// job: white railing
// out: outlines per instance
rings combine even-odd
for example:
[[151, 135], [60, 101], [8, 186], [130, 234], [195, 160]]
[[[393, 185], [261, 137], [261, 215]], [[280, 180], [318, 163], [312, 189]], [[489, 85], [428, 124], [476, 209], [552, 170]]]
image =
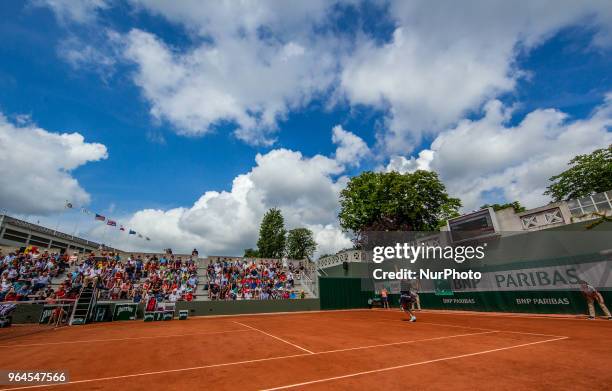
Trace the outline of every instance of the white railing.
[[349, 250], [330, 256], [322, 258], [317, 261], [317, 268], [320, 270], [343, 264], [343, 262], [365, 262], [365, 257], [363, 252], [359, 250]]
[[312, 279], [305, 271], [301, 276], [301, 281], [302, 287], [306, 288], [309, 292], [311, 296], [316, 297], [318, 297], [318, 279], [315, 275]]

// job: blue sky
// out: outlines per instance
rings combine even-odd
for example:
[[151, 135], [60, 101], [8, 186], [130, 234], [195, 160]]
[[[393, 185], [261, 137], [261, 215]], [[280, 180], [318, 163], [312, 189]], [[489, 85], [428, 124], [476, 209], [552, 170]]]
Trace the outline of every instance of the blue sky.
[[[214, 4], [95, 0], [80, 3], [56, 1], [8, 2], [0, 3], [0, 111], [15, 135], [36, 127], [53, 134], [78, 133], [84, 137], [79, 146], [96, 143], [105, 147], [65, 168], [60, 162], [48, 176], [42, 168], [12, 159], [21, 175], [69, 178], [77, 183], [61, 187], [57, 182], [39, 186], [33, 178], [30, 192], [57, 192], [54, 203], [26, 202], [20, 191], [0, 186], [0, 204], [13, 213], [54, 220], [63, 207], [61, 198], [117, 218], [156, 238], [156, 246], [192, 247], [198, 245], [214, 252], [239, 253], [243, 247], [253, 247], [257, 222], [246, 224], [243, 219], [258, 220], [267, 207], [280, 206], [291, 226], [308, 226], [315, 231], [321, 248], [329, 251], [347, 246], [348, 238], [337, 228], [337, 192], [348, 177], [364, 170], [427, 168], [438, 171], [453, 195], [461, 197], [467, 210], [486, 202], [520, 201], [532, 207], [546, 201], [542, 193], [546, 178], [562, 169], [569, 157], [610, 144], [610, 117], [605, 95], [612, 91], [612, 49], [605, 2], [586, 2], [581, 8], [563, 4], [552, 9], [503, 10], [503, 3], [481, 6], [476, 2], [466, 7], [472, 12], [453, 12], [452, 2], [437, 10], [419, 2], [342, 3], [296, 3], [295, 11], [273, 2], [254, 2], [246, 8]], [[474, 148], [504, 147], [499, 138], [514, 132], [518, 141], [500, 153], [493, 150], [480, 156], [462, 154], [461, 141]], [[300, 180], [304, 189], [286, 188], [269, 177]], [[252, 182], [242, 195], [233, 181], [242, 174]], [[56, 163], [73, 150], [63, 145], [48, 153], [57, 155]], [[200, 222], [229, 220], [227, 231]], [[528, 141], [531, 136], [547, 154], [539, 158]], [[116, 235], [114, 244], [135, 247], [148, 244], [128, 242]], [[100, 236], [99, 228], [87, 226], [83, 235]], [[256, 163], [256, 155], [268, 158], [270, 167]], [[343, 131], [332, 141], [332, 129], [339, 124]], [[28, 153], [45, 153], [45, 142]], [[250, 212], [230, 213], [242, 206]], [[279, 158], [281, 150], [293, 153]], [[528, 164], [547, 169], [532, 170]], [[210, 195], [198, 205], [201, 195]]]

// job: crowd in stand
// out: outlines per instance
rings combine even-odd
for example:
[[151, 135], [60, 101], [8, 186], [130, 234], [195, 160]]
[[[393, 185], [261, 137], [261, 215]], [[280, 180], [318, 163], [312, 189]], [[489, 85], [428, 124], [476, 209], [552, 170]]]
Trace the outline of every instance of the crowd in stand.
[[[198, 283], [197, 263], [194, 259], [197, 254], [184, 260], [180, 257], [171, 254], [144, 256], [130, 256], [124, 260], [120, 255], [111, 253], [102, 253], [98, 256], [92, 253], [81, 257], [77, 254], [41, 252], [35, 246], [21, 251], [13, 251], [5, 255], [0, 250], [0, 301], [19, 301], [44, 300], [50, 303], [64, 299], [76, 299], [83, 286], [92, 284], [99, 288], [100, 294], [99, 300], [130, 300], [136, 302], [145, 301], [154, 296], [158, 301], [190, 301], [194, 299]], [[65, 277], [54, 290], [50, 281], [55, 278], [61, 278], [64, 273]]]
[[[0, 249], [0, 301], [21, 301], [53, 299], [57, 296], [51, 287], [51, 279], [64, 273], [70, 262], [75, 262], [68, 254], [51, 253], [47, 251], [39, 252], [36, 247], [30, 247], [21, 251], [14, 251], [4, 254]], [[65, 298], [75, 298], [78, 294], [79, 290], [66, 290], [61, 293]]]
[[211, 261], [207, 268], [209, 298], [213, 300], [239, 300], [258, 299], [262, 300], [279, 299], [290, 299], [305, 298], [305, 292], [295, 290], [295, 279], [298, 279], [303, 271], [303, 265], [296, 267], [291, 263], [287, 264], [277, 260], [265, 260], [225, 258]]
[[[88, 254], [84, 255], [43, 251], [33, 247], [20, 251], [15, 251], [4, 254], [0, 251], [0, 301], [17, 301], [44, 300], [51, 304], [63, 299], [76, 299], [83, 286], [95, 285], [100, 293], [98, 300], [129, 300], [135, 302], [146, 302], [153, 296], [160, 302], [190, 301], [196, 298], [196, 293], [199, 282], [197, 258], [198, 254], [195, 250], [191, 257], [176, 256], [170, 253], [159, 255], [133, 255], [126, 257], [113, 253]], [[210, 261], [206, 269], [206, 282], [209, 300], [296, 299], [305, 297], [305, 293], [295, 289], [295, 282], [304, 272], [304, 266], [284, 261], [241, 258], [219, 258]], [[51, 286], [52, 278], [59, 282]]]
[[68, 286], [75, 283], [95, 283], [101, 292], [100, 299], [121, 300], [130, 300], [134, 302], [143, 302], [154, 296], [158, 301], [169, 301], [174, 302], [182, 300], [189, 301], [194, 299], [198, 283], [197, 262], [191, 257], [184, 260], [180, 257], [170, 254], [146, 256], [130, 256], [124, 260], [117, 254], [111, 253], [96, 257], [91, 254], [77, 266], [63, 284]]

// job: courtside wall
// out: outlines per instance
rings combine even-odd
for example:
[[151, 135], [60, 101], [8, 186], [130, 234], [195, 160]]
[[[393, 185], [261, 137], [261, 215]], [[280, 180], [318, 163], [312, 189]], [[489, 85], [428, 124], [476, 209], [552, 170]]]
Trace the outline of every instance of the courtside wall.
[[[189, 316], [226, 315], [263, 313], [305, 311], [320, 310], [320, 302], [318, 298], [309, 298], [307, 299], [283, 300], [263, 300], [207, 301], [177, 302], [175, 315], [178, 316], [178, 310], [189, 310]], [[18, 303], [17, 307], [13, 315], [13, 323], [38, 323], [43, 312], [43, 304]], [[105, 302], [98, 305], [103, 305], [110, 306], [109, 314], [112, 314], [115, 306], [123, 304], [126, 302]], [[142, 319], [144, 312], [144, 304], [140, 304], [136, 314], [138, 319]]]
[[[503, 291], [471, 292], [456, 292], [442, 296], [435, 293], [419, 293], [422, 309], [458, 310], [496, 312], [535, 313], [566, 314], [588, 314], [587, 303], [579, 291], [562, 291], [549, 290], [545, 291]], [[369, 307], [368, 300], [376, 296], [374, 292], [362, 290], [362, 278], [325, 277], [320, 279], [320, 304], [322, 310], [361, 308]], [[612, 307], [612, 291], [600, 291], [609, 307]], [[393, 294], [389, 295], [390, 306], [399, 306], [399, 295]], [[604, 315], [596, 302], [595, 309], [599, 315]]]

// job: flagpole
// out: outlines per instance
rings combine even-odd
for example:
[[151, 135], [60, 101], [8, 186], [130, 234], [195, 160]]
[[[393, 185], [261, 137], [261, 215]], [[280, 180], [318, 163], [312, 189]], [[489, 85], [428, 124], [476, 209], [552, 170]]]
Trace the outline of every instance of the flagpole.
[[72, 235], [73, 240], [76, 234], [79, 223], [80, 222], [78, 218], [77, 217], [74, 228]]
[[105, 221], [105, 227], [103, 236], [101, 245], [106, 246], [105, 241], [107, 231], [108, 227], [108, 223], [107, 225]]
[[65, 211], [66, 206], [65, 208], [64, 206], [64, 208], [60, 213], [58, 217], [57, 224], [56, 222], [55, 230], [53, 231], [57, 232], [59, 227], [60, 221], [62, 216]]
[[65, 201], [65, 203], [64, 207], [60, 213], [58, 217], [58, 218], [55, 229], [55, 233], [58, 231], [60, 222], [63, 215], [68, 208], [72, 208], [72, 204], [71, 204], [67, 201]]

